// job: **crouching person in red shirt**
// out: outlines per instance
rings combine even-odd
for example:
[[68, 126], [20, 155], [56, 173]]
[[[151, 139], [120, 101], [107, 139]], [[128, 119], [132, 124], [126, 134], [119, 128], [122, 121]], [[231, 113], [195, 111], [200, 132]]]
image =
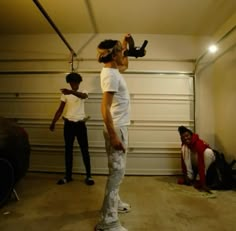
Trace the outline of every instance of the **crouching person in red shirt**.
[[180, 184], [192, 185], [196, 188], [202, 191], [210, 192], [210, 191], [207, 185], [207, 172], [210, 166], [215, 160], [215, 156], [213, 151], [208, 144], [199, 138], [199, 136], [184, 126], [180, 126], [178, 129], [182, 143], [181, 150], [181, 162], [182, 170], [184, 177], [178, 180], [179, 185]]

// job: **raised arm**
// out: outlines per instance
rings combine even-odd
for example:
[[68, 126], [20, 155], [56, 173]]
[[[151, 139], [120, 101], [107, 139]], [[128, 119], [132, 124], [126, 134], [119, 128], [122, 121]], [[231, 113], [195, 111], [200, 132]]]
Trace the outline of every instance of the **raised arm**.
[[[120, 72], [124, 72], [127, 68], [128, 70], [128, 56], [123, 56], [123, 65], [118, 66], [118, 68]], [[128, 48], [128, 44], [127, 39], [128, 38], [131, 36], [128, 32], [128, 34], [125, 34], [125, 35], [121, 43], [122, 43], [123, 54]]]

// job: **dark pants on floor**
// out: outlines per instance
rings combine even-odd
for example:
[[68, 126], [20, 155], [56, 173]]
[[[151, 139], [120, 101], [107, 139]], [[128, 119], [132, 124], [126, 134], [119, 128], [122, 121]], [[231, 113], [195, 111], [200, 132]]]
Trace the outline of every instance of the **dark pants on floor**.
[[64, 131], [65, 151], [65, 158], [66, 176], [67, 180], [72, 178], [73, 157], [73, 146], [75, 138], [76, 136], [80, 148], [86, 172], [86, 176], [89, 177], [91, 176], [91, 171], [90, 158], [88, 148], [88, 144], [87, 129], [86, 125], [84, 121], [73, 122], [66, 119], [64, 121]]

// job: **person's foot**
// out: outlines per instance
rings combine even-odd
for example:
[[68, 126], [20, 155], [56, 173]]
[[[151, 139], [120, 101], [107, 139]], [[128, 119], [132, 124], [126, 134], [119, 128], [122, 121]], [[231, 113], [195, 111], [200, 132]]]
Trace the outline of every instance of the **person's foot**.
[[87, 185], [91, 185], [90, 186], [95, 184], [94, 179], [93, 181], [92, 177], [87, 177], [85, 178], [85, 182]]
[[127, 213], [131, 211], [131, 207], [130, 204], [120, 201], [119, 200], [118, 209], [118, 213]]
[[120, 226], [112, 228], [102, 229], [104, 228], [99, 228], [99, 226], [97, 225], [94, 230], [97, 231], [129, 231], [127, 229], [122, 226]]
[[64, 177], [64, 178], [58, 180], [57, 184], [60, 185], [62, 185], [70, 182], [74, 179], [71, 178], [68, 178]]
[[192, 185], [192, 181], [190, 179], [186, 178], [179, 178], [177, 182], [178, 184], [190, 186]]

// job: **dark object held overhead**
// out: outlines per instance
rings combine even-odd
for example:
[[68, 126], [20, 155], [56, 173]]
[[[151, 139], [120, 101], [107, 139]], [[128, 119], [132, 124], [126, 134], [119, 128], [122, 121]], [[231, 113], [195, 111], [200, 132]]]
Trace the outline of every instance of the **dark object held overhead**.
[[129, 49], [124, 52], [124, 56], [136, 57], [136, 58], [145, 56], [146, 52], [145, 48], [148, 42], [147, 40], [144, 41], [141, 47], [135, 47], [134, 39], [133, 40], [132, 36], [131, 36], [126, 39], [129, 45]]

